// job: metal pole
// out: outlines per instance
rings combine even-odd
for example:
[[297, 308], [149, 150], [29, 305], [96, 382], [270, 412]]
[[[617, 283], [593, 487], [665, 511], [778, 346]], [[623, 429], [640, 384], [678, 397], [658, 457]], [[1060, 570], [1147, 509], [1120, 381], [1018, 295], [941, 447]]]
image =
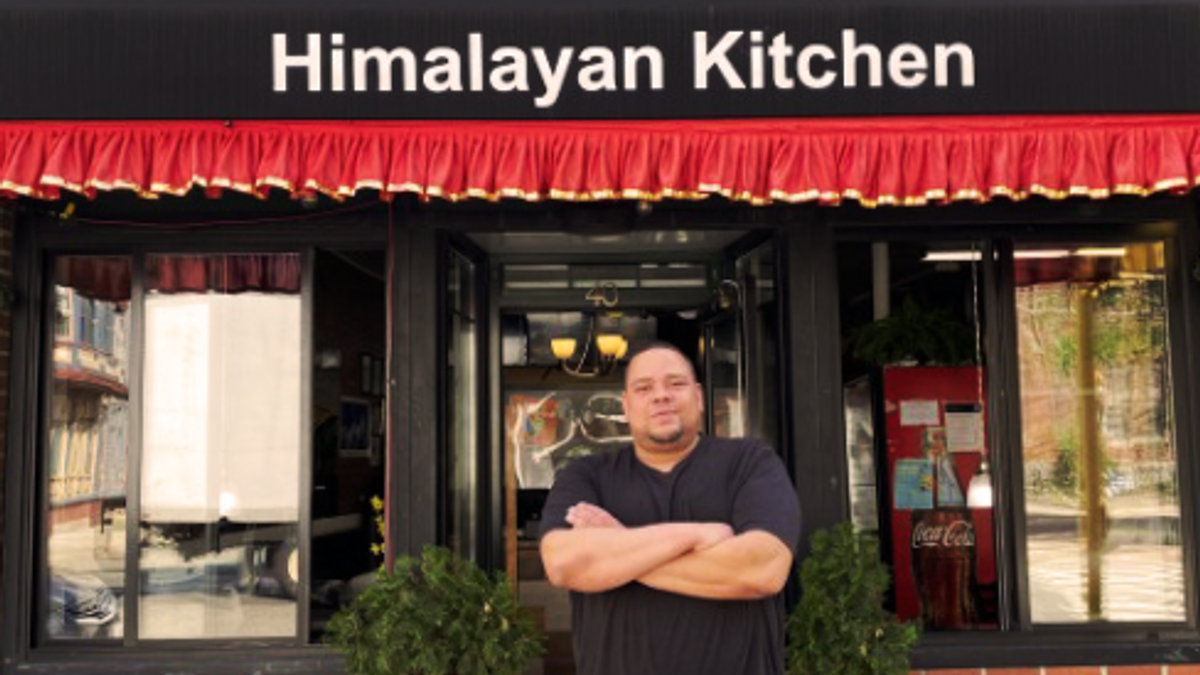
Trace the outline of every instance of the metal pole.
[[1077, 295], [1078, 337], [1078, 370], [1077, 374], [1079, 442], [1079, 462], [1081, 498], [1084, 513], [1082, 525], [1085, 536], [1087, 555], [1087, 575], [1086, 598], [1088, 618], [1093, 621], [1102, 619], [1102, 548], [1105, 536], [1105, 517], [1101, 479], [1101, 457], [1099, 433], [1099, 411], [1096, 387], [1096, 367], [1093, 348], [1095, 288], [1082, 289]]
[[874, 319], [878, 320], [888, 317], [890, 313], [890, 284], [889, 251], [888, 242], [874, 242], [872, 246], [872, 262]]

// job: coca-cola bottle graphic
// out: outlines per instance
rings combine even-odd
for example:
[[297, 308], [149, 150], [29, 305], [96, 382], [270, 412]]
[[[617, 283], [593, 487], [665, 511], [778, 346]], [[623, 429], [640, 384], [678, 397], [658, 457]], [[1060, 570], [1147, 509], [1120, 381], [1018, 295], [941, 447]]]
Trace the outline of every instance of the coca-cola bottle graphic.
[[951, 455], [945, 451], [944, 442], [926, 438], [926, 456], [933, 464], [933, 508], [911, 511], [911, 561], [924, 627], [930, 630], [959, 630], [973, 627], [975, 608], [973, 593], [975, 550], [975, 529], [970, 511], [965, 505], [964, 494]]

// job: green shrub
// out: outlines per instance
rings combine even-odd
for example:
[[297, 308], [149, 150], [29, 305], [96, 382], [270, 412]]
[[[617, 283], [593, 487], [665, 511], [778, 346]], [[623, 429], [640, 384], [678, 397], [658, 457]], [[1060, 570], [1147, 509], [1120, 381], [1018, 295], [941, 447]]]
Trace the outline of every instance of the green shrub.
[[856, 532], [848, 521], [833, 528], [816, 532], [811, 539], [812, 549], [801, 568], [802, 599], [788, 620], [788, 675], [908, 675], [909, 656], [919, 637], [917, 625], [901, 623], [883, 607], [883, 599], [890, 582], [889, 572], [880, 559], [876, 538]]
[[347, 671], [356, 675], [518, 675], [543, 652], [542, 635], [522, 611], [509, 584], [502, 574], [490, 576], [474, 564], [441, 547], [427, 546], [420, 558], [406, 557], [396, 560], [392, 572], [381, 571], [374, 583], [352, 603], [335, 614], [329, 624], [325, 641], [339, 648], [346, 657]]

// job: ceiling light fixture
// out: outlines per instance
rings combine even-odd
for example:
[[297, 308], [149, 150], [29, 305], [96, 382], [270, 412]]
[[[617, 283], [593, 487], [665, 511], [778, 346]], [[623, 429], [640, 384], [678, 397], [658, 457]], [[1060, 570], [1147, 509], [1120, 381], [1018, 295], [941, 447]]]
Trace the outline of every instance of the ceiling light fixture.
[[583, 378], [592, 378], [608, 375], [628, 352], [629, 344], [626, 338], [618, 333], [597, 333], [597, 314], [601, 308], [614, 309], [619, 303], [619, 291], [614, 283], [606, 283], [594, 288], [586, 294], [585, 298], [593, 302], [596, 310], [588, 318], [588, 332], [579, 359], [572, 365], [571, 360], [577, 350], [578, 342], [574, 337], [559, 337], [551, 339], [551, 349], [563, 371], [573, 376]]

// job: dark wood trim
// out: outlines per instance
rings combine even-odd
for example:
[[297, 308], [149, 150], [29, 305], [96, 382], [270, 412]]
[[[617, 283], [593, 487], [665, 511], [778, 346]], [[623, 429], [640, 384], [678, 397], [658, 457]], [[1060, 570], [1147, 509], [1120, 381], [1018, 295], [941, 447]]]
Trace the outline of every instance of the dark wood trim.
[[301, 254], [302, 271], [300, 332], [301, 338], [301, 371], [300, 457], [297, 541], [297, 549], [299, 553], [298, 580], [295, 593], [297, 606], [297, 640], [299, 644], [306, 644], [310, 641], [311, 623], [311, 582], [313, 542], [311, 521], [313, 496], [313, 426], [312, 422], [313, 380], [313, 350], [315, 274], [315, 252], [313, 247], [306, 247]]
[[445, 231], [430, 228], [435, 248], [433, 273], [435, 281], [427, 287], [427, 294], [434, 297], [433, 313], [436, 317], [432, 326], [436, 336], [433, 342], [436, 351], [426, 354], [425, 359], [433, 361], [437, 367], [432, 373], [433, 379], [421, 389], [434, 399], [436, 414], [436, 424], [432, 433], [435, 445], [429, 446], [433, 451], [435, 486], [434, 515], [436, 525], [434, 539], [427, 543], [452, 544], [449, 537], [450, 530], [452, 493], [451, 456], [453, 450], [451, 446], [449, 400], [451, 385], [448, 371], [450, 310], [448, 305], [450, 272], [449, 261], [448, 235]]
[[401, 356], [409, 361], [409, 425], [407, 434], [400, 434], [401, 441], [415, 450], [410, 457], [410, 468], [406, 489], [409, 502], [409, 552], [416, 555], [425, 544], [439, 543], [439, 491], [442, 487], [439, 463], [441, 403], [437, 385], [443, 364], [432, 356], [441, 353], [437, 343], [439, 335], [439, 298], [438, 273], [441, 260], [438, 254], [436, 230], [427, 223], [417, 221], [409, 225], [410, 294], [408, 298], [408, 314], [410, 325], [410, 353]]
[[600, 233], [598, 229], [586, 226], [586, 213], [616, 209], [627, 210], [628, 216], [615, 225], [611, 212], [599, 218], [607, 223], [604, 233], [640, 230], [744, 230], [778, 225], [780, 210], [816, 212], [816, 205], [764, 208], [714, 197], [698, 202], [649, 203], [650, 213], [639, 213], [635, 202], [566, 203], [558, 202], [521, 202], [514, 200], [495, 202], [469, 201], [452, 203], [436, 200], [423, 202], [413, 201], [413, 208], [420, 217], [431, 222], [436, 221], [440, 229], [452, 232], [491, 231], [562, 231], [582, 233]]
[[1017, 507], [1025, 503], [1021, 436], [1022, 428], [1017, 325], [1012, 247], [1011, 241], [994, 242], [988, 241], [983, 248], [983, 286], [981, 293], [986, 333], [985, 353], [988, 426], [986, 433], [992, 457], [993, 493], [993, 531], [999, 591], [1000, 630], [1019, 630], [1030, 626], [1027, 566], [1020, 563], [1026, 559], [1025, 512]]
[[[701, 288], [667, 289], [619, 289], [621, 306], [652, 309], [662, 308], [671, 309], [694, 308], [705, 304], [712, 298], [712, 288], [706, 286]], [[585, 309], [591, 306], [584, 304], [583, 297], [589, 291], [586, 287], [560, 290], [502, 294], [497, 297], [497, 305], [504, 309], [518, 309], [526, 312], [549, 311], [577, 311]]]
[[[627, 265], [641, 263], [644, 256], [637, 254], [607, 252], [587, 253], [573, 251], [558, 253], [551, 252], [541, 253], [518, 253], [514, 252], [489, 254], [496, 265], [545, 264], [549, 262], [567, 265], [581, 263], [593, 265], [623, 264]], [[667, 251], [654, 254], [654, 262], [679, 263], [691, 263], [703, 265], [709, 262], [707, 255], [691, 251]], [[454, 234], [470, 234], [453, 229]]]
[[887, 208], [869, 209], [851, 203], [828, 211], [832, 220], [836, 221], [840, 239], [855, 236], [858, 230], [883, 229], [899, 235], [911, 234], [918, 238], [945, 237], [948, 231], [956, 238], [984, 238], [998, 234], [997, 227], [1009, 232], [1018, 232], [1024, 235], [1035, 235], [1049, 225], [1077, 225], [1095, 229], [1098, 224], [1163, 223], [1169, 228], [1169, 221], [1187, 219], [1190, 208], [1187, 200], [1165, 194], [1149, 197], [1115, 197], [1103, 200], [1085, 200], [1075, 199], [1056, 201], [1038, 198], [1017, 202], [1000, 199], [983, 204], [963, 202], [923, 208]]
[[926, 634], [912, 656], [912, 669], [931, 670], [946, 668], [999, 668], [1160, 664], [1200, 663], [1200, 645], [1195, 638], [1163, 635], [1160, 639], [1147, 639], [1146, 634], [1119, 633], [1107, 634], [1093, 630], [1083, 638], [1077, 630], [1074, 635], [1056, 634], [1035, 636], [1027, 633], [1001, 633], [967, 634], [965, 641], [947, 634]]
[[82, 651], [47, 653], [41, 649], [24, 662], [18, 671], [15, 664], [5, 664], [15, 673], [26, 675], [61, 675], [64, 671], [83, 675], [148, 675], [166, 673], [188, 673], [194, 675], [244, 675], [248, 673], [268, 671], [282, 675], [308, 675], [346, 672], [343, 658], [336, 650], [322, 646], [289, 647], [276, 645], [254, 646], [243, 643], [235, 647], [199, 646], [194, 642], [188, 646], [173, 648], [167, 645], [156, 645], [152, 648], [103, 653]]
[[30, 424], [30, 413], [26, 402], [36, 400], [35, 374], [44, 350], [35, 333], [36, 319], [28, 308], [41, 307], [42, 295], [37, 279], [41, 273], [40, 266], [34, 256], [33, 228], [37, 225], [24, 211], [18, 211], [13, 234], [13, 287], [15, 298], [12, 309], [11, 354], [19, 354], [28, 358], [11, 358], [8, 403], [8, 443], [3, 474], [5, 482], [5, 513], [3, 539], [3, 568], [4, 600], [0, 620], [3, 675], [15, 675], [18, 663], [26, 658], [31, 641], [31, 622], [23, 608], [30, 608], [31, 585], [25, 581], [34, 565], [35, 548], [33, 544], [34, 514], [25, 505], [35, 503], [30, 492], [35, 483], [30, 477], [33, 462], [27, 461], [33, 454], [28, 451], [31, 429], [36, 429], [36, 424]]
[[842, 426], [839, 322], [837, 300], [836, 248], [833, 230], [825, 219], [808, 219], [803, 211], [792, 212], [795, 218], [781, 233], [781, 253], [786, 264], [781, 265], [781, 289], [787, 329], [783, 363], [786, 380], [784, 415], [790, 418], [793, 431], [790, 451], [784, 454], [790, 461], [802, 511], [804, 539], [797, 556], [802, 560], [808, 550], [807, 536], [817, 529], [833, 526], [847, 518], [847, 473]]
[[141, 509], [141, 473], [143, 458], [143, 424], [144, 380], [143, 357], [146, 342], [145, 331], [145, 254], [130, 256], [131, 272], [131, 285], [129, 359], [129, 431], [127, 436], [126, 507], [125, 592], [122, 618], [125, 647], [134, 647], [138, 644], [140, 611], [139, 603], [140, 579]]
[[1200, 280], [1193, 276], [1192, 264], [1196, 264], [1200, 274], [1200, 237], [1195, 201], [1187, 200], [1189, 208], [1186, 216], [1178, 221], [1175, 236], [1167, 240], [1168, 298], [1168, 317], [1172, 389], [1175, 404], [1176, 446], [1177, 450], [1182, 542], [1184, 547], [1185, 593], [1188, 623], [1194, 628], [1200, 626], [1200, 601], [1197, 597], [1197, 585], [1200, 578], [1200, 522], [1195, 511], [1200, 507], [1200, 459], [1200, 432], [1197, 428], [1200, 418], [1200, 352], [1196, 347], [1200, 342]]
[[[408, 439], [411, 426], [410, 400], [413, 396], [411, 366], [412, 343], [409, 299], [412, 293], [411, 264], [411, 229], [389, 217], [389, 324], [390, 342], [388, 346], [389, 376], [389, 431], [387, 455], [386, 513], [387, 537], [386, 564], [390, 567], [395, 557], [408, 554], [413, 550], [409, 524], [411, 514], [408, 484], [411, 474], [411, 459], [415, 449]], [[408, 213], [400, 213], [402, 219]]]
[[31, 332], [40, 347], [31, 378], [36, 383], [33, 396], [28, 400], [38, 400], [38, 409], [27, 413], [31, 431], [29, 442], [30, 453], [27, 457], [31, 499], [25, 502], [35, 504], [31, 519], [30, 535], [36, 557], [32, 558], [31, 574], [33, 594], [28, 610], [23, 614], [31, 623], [30, 635], [33, 645], [40, 646], [48, 643], [47, 626], [39, 618], [48, 616], [49, 584], [48, 570], [49, 548], [48, 538], [43, 536], [45, 521], [49, 512], [49, 497], [41, 479], [47, 471], [43, 458], [49, 440], [50, 412], [53, 408], [53, 363], [55, 344], [54, 329], [49, 319], [56, 310], [56, 295], [48, 290], [52, 288], [54, 272], [51, 255], [39, 250], [36, 255], [41, 266], [38, 281], [39, 315], [30, 318]]

